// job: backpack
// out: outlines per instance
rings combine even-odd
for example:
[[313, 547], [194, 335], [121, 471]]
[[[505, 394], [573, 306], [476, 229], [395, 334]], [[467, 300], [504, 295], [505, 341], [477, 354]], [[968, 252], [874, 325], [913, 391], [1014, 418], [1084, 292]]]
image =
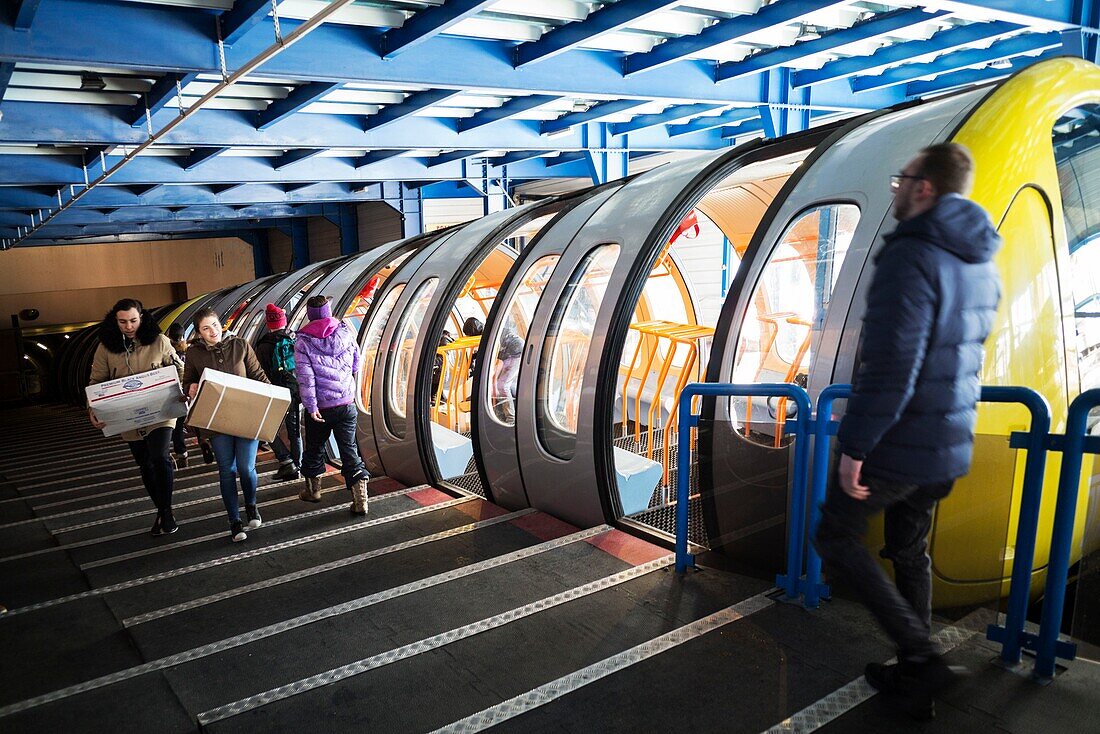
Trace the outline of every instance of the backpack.
[[284, 385], [289, 383], [296, 382], [295, 374], [294, 339], [288, 336], [282, 336], [275, 343], [272, 356], [272, 365], [274, 373]]

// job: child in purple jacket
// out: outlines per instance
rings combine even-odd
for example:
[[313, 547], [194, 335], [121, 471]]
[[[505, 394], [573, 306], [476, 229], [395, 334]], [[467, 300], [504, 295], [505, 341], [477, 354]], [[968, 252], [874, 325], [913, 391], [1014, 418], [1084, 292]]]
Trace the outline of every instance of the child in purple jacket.
[[295, 373], [299, 388], [301, 403], [309, 417], [304, 423], [305, 444], [301, 468], [307, 485], [298, 498], [308, 502], [321, 502], [321, 476], [324, 472], [324, 450], [330, 434], [334, 435], [342, 462], [342, 473], [353, 498], [351, 513], [364, 516], [367, 512], [367, 482], [369, 478], [356, 442], [357, 412], [354, 399], [360, 355], [352, 330], [340, 320], [332, 317], [329, 299], [324, 296], [314, 296], [307, 300], [308, 324], [299, 330], [295, 346]]

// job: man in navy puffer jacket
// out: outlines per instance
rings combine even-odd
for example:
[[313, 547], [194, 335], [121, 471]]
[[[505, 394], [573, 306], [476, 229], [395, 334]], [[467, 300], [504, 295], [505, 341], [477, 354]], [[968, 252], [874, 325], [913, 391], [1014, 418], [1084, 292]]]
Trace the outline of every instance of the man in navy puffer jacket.
[[[814, 544], [833, 573], [855, 590], [898, 646], [898, 665], [868, 665], [866, 678], [875, 688], [892, 693], [907, 712], [919, 719], [934, 715], [932, 696], [957, 677], [931, 644], [931, 564], [926, 547], [935, 505], [970, 468], [985, 341], [991, 331], [1000, 297], [1000, 281], [992, 259], [1001, 242], [985, 210], [963, 196], [970, 191], [974, 165], [966, 148], [948, 142], [923, 149], [890, 182], [895, 191], [894, 214], [899, 224], [877, 256], [863, 323], [858, 374], [839, 432], [838, 482], [826, 499]], [[885, 547], [880, 555], [893, 561], [896, 587], [862, 543], [870, 516], [885, 512]]]

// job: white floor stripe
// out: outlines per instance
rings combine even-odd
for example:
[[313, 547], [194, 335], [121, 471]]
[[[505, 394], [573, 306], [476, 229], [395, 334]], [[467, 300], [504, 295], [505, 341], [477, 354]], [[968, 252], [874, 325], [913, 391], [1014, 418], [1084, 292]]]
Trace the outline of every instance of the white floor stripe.
[[0, 717], [6, 716], [152, 672], [169, 668], [242, 646], [320, 621], [361, 609], [527, 558], [607, 532], [610, 528], [604, 525], [459, 568], [287, 620], [134, 667], [0, 708]]
[[551, 702], [587, 685], [726, 625], [772, 606], [774, 602], [764, 594], [759, 594], [708, 616], [550, 682], [458, 721], [435, 730], [434, 734], [464, 734], [481, 731]]

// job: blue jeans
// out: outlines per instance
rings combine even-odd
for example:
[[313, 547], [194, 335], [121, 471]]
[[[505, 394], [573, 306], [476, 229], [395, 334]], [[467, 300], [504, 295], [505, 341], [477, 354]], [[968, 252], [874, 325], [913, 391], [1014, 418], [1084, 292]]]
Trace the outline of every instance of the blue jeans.
[[245, 504], [250, 505], [256, 504], [257, 488], [257, 478], [255, 464], [259, 441], [219, 434], [210, 437], [218, 466], [220, 491], [230, 521], [240, 520], [236, 477], [239, 472], [241, 488], [244, 494]]
[[272, 441], [271, 446], [277, 460], [281, 463], [291, 461], [295, 467], [300, 467], [302, 463], [302, 447], [300, 417], [300, 403], [296, 396], [292, 393], [291, 403], [283, 422], [287, 432], [288, 439], [290, 443], [289, 448], [278, 434]]
[[349, 489], [354, 482], [370, 477], [361, 458], [356, 440], [357, 410], [353, 404], [328, 408], [321, 408], [319, 412], [324, 420], [319, 422], [308, 416], [304, 417], [305, 429], [305, 450], [301, 467], [303, 475], [308, 478], [317, 477], [324, 473], [325, 457], [324, 450], [330, 434], [335, 437], [342, 464], [342, 473]]

